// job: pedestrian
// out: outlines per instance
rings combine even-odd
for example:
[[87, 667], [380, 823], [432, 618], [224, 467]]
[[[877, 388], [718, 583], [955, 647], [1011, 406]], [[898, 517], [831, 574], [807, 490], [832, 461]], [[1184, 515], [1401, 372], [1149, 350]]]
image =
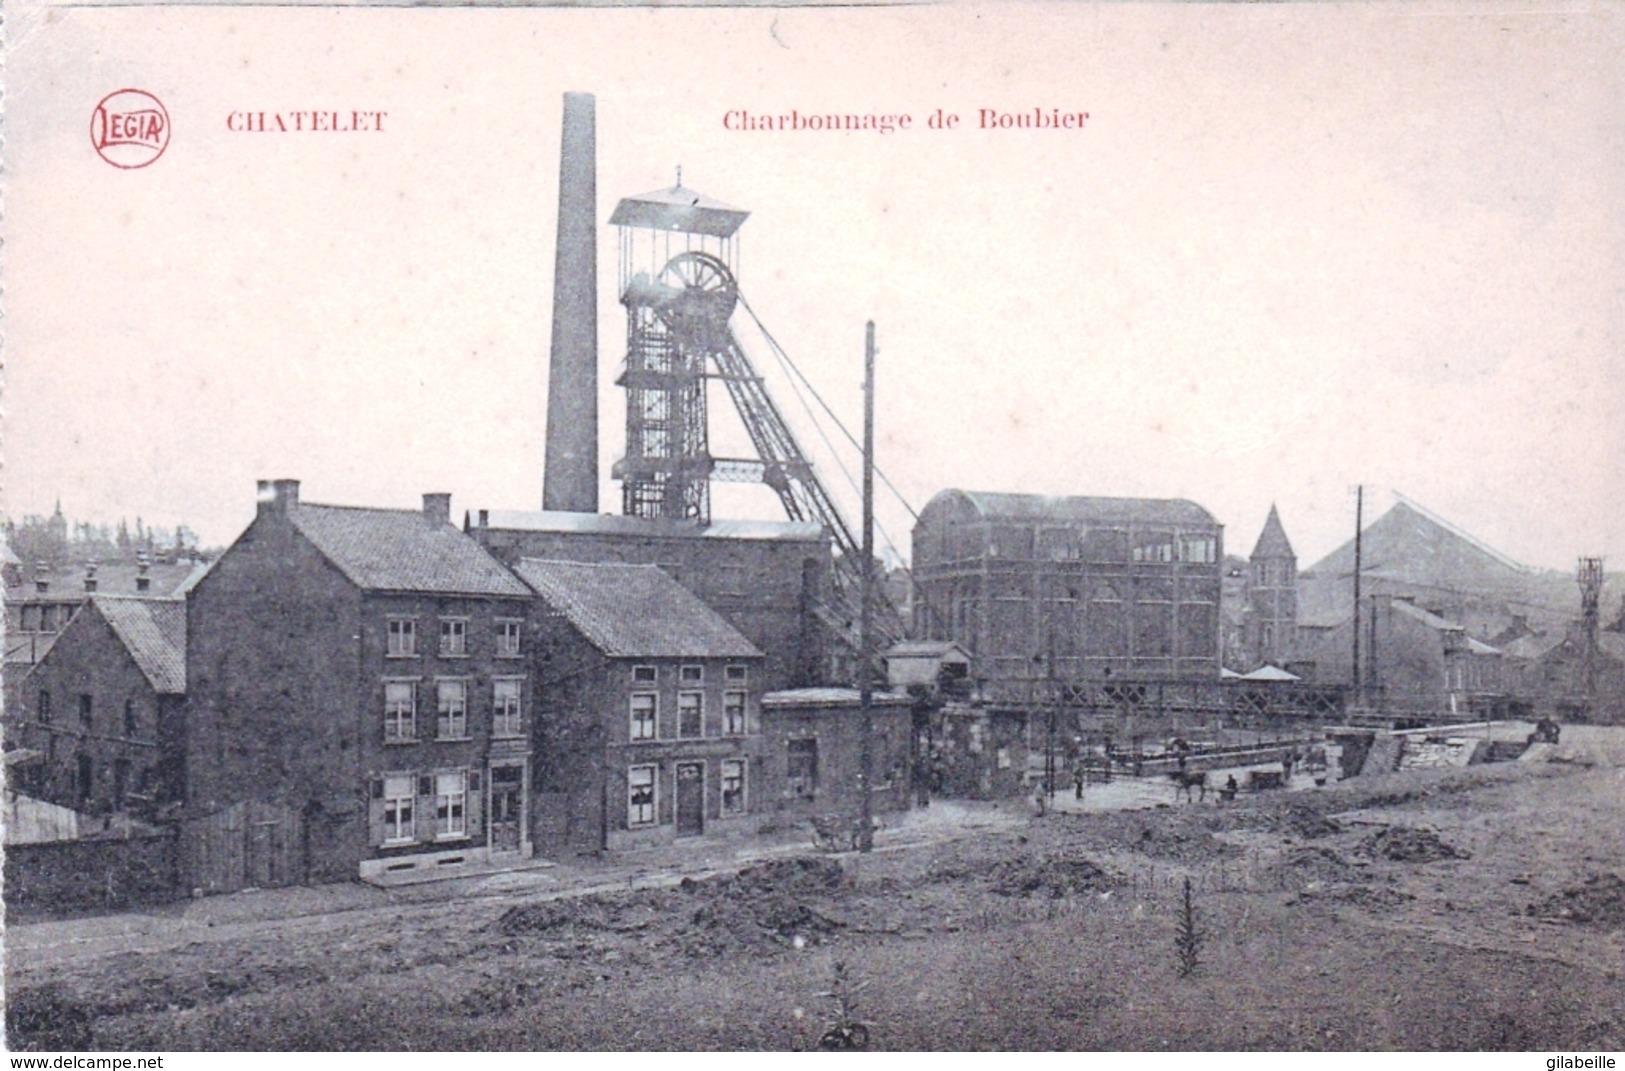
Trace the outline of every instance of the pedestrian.
[[1075, 799], [1081, 801], [1083, 797], [1083, 791], [1085, 779], [1085, 760], [1080, 756], [1075, 762], [1073, 770], [1073, 779], [1075, 794]]

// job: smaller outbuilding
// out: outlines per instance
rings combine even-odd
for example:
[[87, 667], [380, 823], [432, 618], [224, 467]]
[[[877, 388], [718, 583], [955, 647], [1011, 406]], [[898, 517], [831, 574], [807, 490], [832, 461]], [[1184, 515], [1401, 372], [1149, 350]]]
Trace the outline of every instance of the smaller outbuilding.
[[[843, 687], [820, 687], [769, 692], [762, 697], [763, 776], [762, 785], [765, 807], [787, 822], [828, 814], [856, 815], [862, 809], [863, 718], [859, 691]], [[873, 775], [871, 805], [873, 813], [904, 811], [911, 805], [913, 714], [909, 695], [880, 691], [871, 698], [871, 768]]]

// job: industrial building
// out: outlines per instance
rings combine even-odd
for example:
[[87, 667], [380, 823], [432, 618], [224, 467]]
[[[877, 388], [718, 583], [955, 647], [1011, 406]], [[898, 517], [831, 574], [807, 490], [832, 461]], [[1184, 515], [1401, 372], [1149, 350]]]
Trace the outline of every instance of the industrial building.
[[982, 693], [993, 701], [1027, 701], [1051, 683], [1218, 681], [1220, 675], [1218, 621], [1223, 530], [1208, 511], [1190, 501], [1028, 495], [944, 490], [922, 509], [913, 537], [913, 568], [917, 589], [915, 623], [920, 639], [954, 640], [973, 656]]

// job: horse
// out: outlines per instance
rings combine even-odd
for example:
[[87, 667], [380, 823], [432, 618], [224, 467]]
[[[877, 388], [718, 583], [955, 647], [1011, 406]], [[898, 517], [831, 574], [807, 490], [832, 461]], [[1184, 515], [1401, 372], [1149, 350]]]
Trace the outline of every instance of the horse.
[[1192, 772], [1181, 769], [1170, 772], [1169, 776], [1175, 786], [1175, 798], [1177, 803], [1182, 793], [1188, 803], [1192, 799], [1192, 791], [1195, 790], [1200, 801], [1205, 802], [1208, 780], [1208, 772]]

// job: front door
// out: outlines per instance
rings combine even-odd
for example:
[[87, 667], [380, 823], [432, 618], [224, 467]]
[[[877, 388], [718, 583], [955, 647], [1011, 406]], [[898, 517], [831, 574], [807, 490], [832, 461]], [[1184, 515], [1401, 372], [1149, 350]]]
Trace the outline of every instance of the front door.
[[676, 765], [676, 834], [681, 836], [702, 834], [704, 829], [704, 762], [683, 762]]
[[494, 853], [520, 851], [522, 842], [523, 788], [523, 766], [495, 766], [490, 769], [490, 850]]

